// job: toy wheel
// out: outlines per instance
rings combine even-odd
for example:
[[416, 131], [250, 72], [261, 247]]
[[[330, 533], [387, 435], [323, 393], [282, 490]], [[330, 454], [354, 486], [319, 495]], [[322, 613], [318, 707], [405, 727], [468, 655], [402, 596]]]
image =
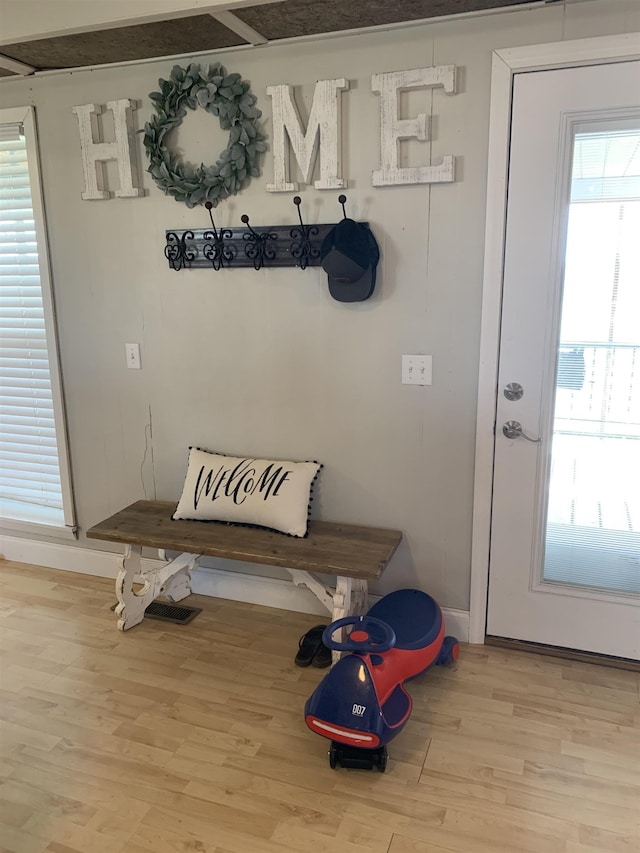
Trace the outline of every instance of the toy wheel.
[[458, 641], [455, 637], [449, 636], [445, 636], [437, 661], [438, 665], [444, 665], [452, 663], [458, 659], [460, 650]]
[[378, 757], [378, 768], [381, 773], [385, 773], [387, 766], [388, 752], [385, 746], [383, 750]]
[[336, 744], [332, 742], [330, 748], [328, 752], [329, 760], [329, 764], [331, 769], [335, 769], [338, 764], [338, 748]]

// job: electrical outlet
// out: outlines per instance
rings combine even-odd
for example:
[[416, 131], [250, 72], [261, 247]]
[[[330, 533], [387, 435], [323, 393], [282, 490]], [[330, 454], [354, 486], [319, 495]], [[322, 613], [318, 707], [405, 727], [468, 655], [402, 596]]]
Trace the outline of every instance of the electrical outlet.
[[126, 351], [126, 355], [127, 367], [130, 369], [141, 369], [140, 350], [139, 344], [135, 343], [128, 343], [125, 345]]
[[432, 355], [402, 355], [402, 384], [428, 385], [432, 384]]

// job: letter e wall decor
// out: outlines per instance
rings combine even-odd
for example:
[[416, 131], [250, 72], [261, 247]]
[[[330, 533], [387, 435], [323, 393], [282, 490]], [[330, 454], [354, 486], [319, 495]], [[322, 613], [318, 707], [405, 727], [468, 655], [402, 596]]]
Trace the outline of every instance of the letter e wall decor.
[[402, 168], [398, 166], [398, 143], [400, 139], [416, 138], [421, 141], [430, 141], [429, 120], [427, 114], [420, 114], [412, 119], [399, 119], [399, 92], [404, 89], [442, 86], [447, 94], [455, 94], [455, 66], [449, 65], [398, 71], [373, 75], [371, 79], [372, 91], [380, 96], [381, 168], [372, 173], [372, 185], [377, 186], [448, 182], [454, 181], [454, 158], [450, 155], [444, 156], [441, 164], [437, 165]]

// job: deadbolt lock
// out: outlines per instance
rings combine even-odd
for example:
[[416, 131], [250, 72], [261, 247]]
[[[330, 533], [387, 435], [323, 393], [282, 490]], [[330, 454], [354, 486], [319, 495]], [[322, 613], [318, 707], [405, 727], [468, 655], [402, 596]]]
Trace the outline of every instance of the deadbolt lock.
[[521, 399], [524, 395], [524, 391], [523, 386], [516, 382], [511, 382], [506, 385], [503, 391], [505, 398], [511, 401], [516, 401]]

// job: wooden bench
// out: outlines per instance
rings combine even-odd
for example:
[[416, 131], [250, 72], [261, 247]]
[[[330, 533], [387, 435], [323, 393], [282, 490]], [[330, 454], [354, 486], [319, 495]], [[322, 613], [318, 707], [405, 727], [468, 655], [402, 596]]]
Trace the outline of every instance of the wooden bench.
[[[229, 525], [217, 522], [171, 520], [176, 504], [169, 502], [140, 500], [89, 529], [86, 534], [88, 538], [117, 542], [126, 545], [116, 583], [118, 629], [125, 631], [142, 621], [146, 607], [159, 595], [176, 602], [191, 594], [191, 573], [203, 555], [275, 566], [287, 570], [295, 584], [307, 586], [331, 613], [331, 621], [349, 615], [367, 612], [368, 581], [379, 579], [401, 540], [403, 534], [399, 531], [320, 521], [310, 521], [308, 537], [301, 539], [262, 529]], [[158, 549], [164, 561], [166, 551], [179, 552], [178, 556], [161, 567], [142, 571], [141, 556], [143, 547]], [[337, 576], [335, 590], [314, 577], [315, 573]]]

